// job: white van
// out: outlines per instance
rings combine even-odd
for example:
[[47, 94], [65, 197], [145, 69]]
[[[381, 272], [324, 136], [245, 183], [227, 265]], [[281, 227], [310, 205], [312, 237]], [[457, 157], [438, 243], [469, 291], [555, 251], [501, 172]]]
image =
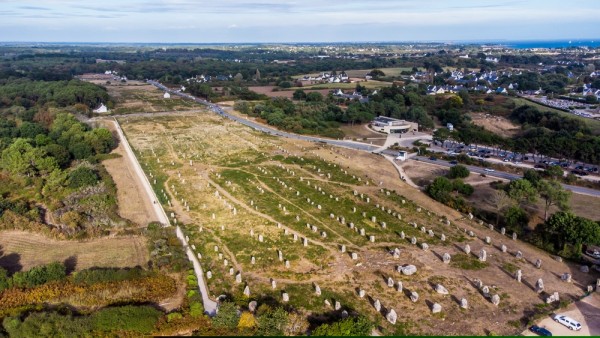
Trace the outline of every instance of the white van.
[[580, 323], [573, 319], [567, 316], [561, 315], [556, 315], [554, 318], [555, 321], [563, 325], [572, 330], [581, 330], [582, 327]]

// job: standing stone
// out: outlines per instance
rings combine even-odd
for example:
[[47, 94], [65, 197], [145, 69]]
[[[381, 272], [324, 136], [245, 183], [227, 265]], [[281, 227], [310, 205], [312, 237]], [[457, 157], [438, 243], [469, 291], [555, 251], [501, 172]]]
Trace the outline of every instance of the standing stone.
[[483, 288], [481, 289], [484, 296], [484, 297], [488, 298], [489, 297], [489, 293], [490, 291], [488, 286], [483, 286]]
[[426, 232], [426, 228], [425, 227], [421, 227], [421, 232], [425, 233]]
[[345, 245], [341, 245], [341, 248], [340, 249], [342, 253], [345, 253], [346, 251], [346, 246]]
[[232, 266], [229, 270], [229, 274], [232, 275], [234, 275], [234, 270]]
[[400, 266], [398, 267], [398, 271], [405, 275], [412, 275], [417, 272], [417, 270], [416, 266], [412, 265], [408, 265], [404, 266]]
[[413, 236], [411, 239], [411, 244], [416, 245], [417, 243], [417, 241], [416, 237]]
[[401, 239], [405, 239], [405, 233], [402, 231], [401, 230], [400, 237]]
[[489, 224], [489, 230], [493, 231], [494, 230], [494, 226], [491, 224]]
[[441, 241], [445, 241], [446, 239], [446, 237], [443, 233], [440, 238]]
[[363, 228], [360, 229], [360, 234], [361, 236], [365, 236], [366, 234], [365, 229]]
[[537, 280], [536, 285], [536, 292], [539, 293], [543, 292], [544, 290], [544, 286], [543, 281], [541, 278]]
[[259, 242], [263, 242], [264, 240], [264, 238], [262, 234], [258, 236], [258, 238]]
[[396, 287], [396, 288], [398, 292], [402, 292], [403, 290], [403, 283], [400, 281], [398, 281]]
[[228, 266], [228, 260], [226, 259], [224, 259], [223, 264], [224, 262], [224, 266]]
[[496, 294], [492, 296], [491, 301], [493, 305], [498, 306], [500, 302], [500, 298], [499, 295]]
[[315, 294], [318, 296], [322, 295], [321, 294], [321, 290], [319, 286], [320, 285], [315, 284]]
[[442, 310], [442, 306], [440, 304], [436, 303], [435, 302], [432, 306], [432, 310], [431, 308], [432, 313], [440, 313]]
[[284, 262], [285, 266], [285, 268], [290, 268], [290, 261], [289, 260], [285, 260], [285, 264]]
[[248, 297], [250, 296], [250, 290], [248, 285], [246, 285], [243, 291], [243, 294]]
[[512, 237], [513, 240], [516, 240], [517, 239], [517, 235], [516, 232], [513, 232]]
[[289, 302], [289, 297], [288, 293], [284, 292], [282, 295], [282, 302], [286, 303]]
[[255, 258], [253, 255], [251, 258], [251, 264], [255, 264]]
[[413, 302], [417, 302], [419, 298], [419, 294], [417, 292], [413, 291], [412, 291], [410, 295], [410, 300]]
[[386, 318], [390, 324], [391, 323], [392, 325], [396, 323], [397, 319], [397, 315], [394, 309], [390, 309], [387, 314], [386, 317]]
[[308, 240], [307, 238], [303, 238], [303, 246], [306, 247], [308, 246]]
[[214, 251], [217, 252], [218, 252], [218, 246], [215, 245], [214, 247]]
[[429, 249], [429, 248], [428, 244], [424, 243], [421, 244], [422, 250], [426, 250], [425, 251]]
[[469, 231], [468, 234], [470, 237], [474, 237], [475, 235], [473, 231]]
[[562, 281], [570, 283], [572, 278], [571, 274], [567, 273], [564, 273], [561, 277], [561, 279]]
[[249, 303], [248, 308], [250, 312], [255, 312], [255, 311], [257, 307], [257, 303], [256, 301], [252, 301], [250, 302]]
[[467, 255], [470, 254], [471, 250], [470, 245], [468, 244], [466, 244], [464, 248], [465, 255], [466, 253]]
[[463, 297], [460, 301], [460, 307], [464, 309], [467, 309], [468, 307], [468, 301], [464, 298]]
[[238, 272], [235, 277], [236, 284], [237, 283], [241, 283], [242, 281], [242, 277], [240, 272]]
[[501, 251], [504, 253], [508, 252], [507, 251], [507, 249], [506, 245], [503, 244], [501, 247]]
[[542, 263], [541, 259], [537, 259], [535, 263], [535, 267], [539, 269], [541, 268]]
[[521, 283], [522, 277], [522, 270], [517, 270], [516, 273], [515, 280], [516, 278], [517, 282]]
[[353, 260], [357, 260], [358, 258], [358, 257], [357, 253], [353, 252], [352, 254], [351, 252], [351, 259]]
[[478, 289], [482, 289], [484, 285], [483, 286], [483, 282], [479, 279], [474, 279], [474, 282], [476, 286]]
[[361, 289], [360, 289], [358, 294], [360, 298], [364, 298], [364, 297], [366, 294], [365, 290]]
[[596, 292], [600, 292], [600, 278], [598, 278], [596, 282]]
[[485, 250], [483, 249], [481, 249], [479, 255], [479, 260], [483, 262], [485, 262], [487, 258], [487, 254]]
[[334, 309], [337, 311], [341, 309], [341, 304], [340, 302], [336, 300], [334, 304]]
[[211, 279], [212, 277], [212, 273], [210, 270], [206, 272], [207, 279]]
[[298, 235], [297, 234], [293, 234], [293, 240], [295, 243], [298, 239]]
[[377, 217], [373, 216], [372, 215], [371, 220], [374, 224], [376, 222], [376, 218]]
[[485, 239], [486, 244], [491, 244], [491, 238], [488, 236], [486, 236]]
[[437, 284], [435, 288], [435, 291], [440, 294], [447, 295], [449, 293], [447, 289], [443, 286], [441, 284]]
[[516, 252], [515, 256], [517, 259], [522, 259], [523, 257], [523, 255], [521, 251], [517, 251], [517, 254]]
[[451, 259], [451, 255], [448, 253], [444, 253], [442, 257], [442, 259], [443, 263], [448, 264], [450, 263]]
[[369, 241], [371, 242], [375, 242], [375, 236], [371, 235], [369, 237]]
[[271, 283], [272, 289], [276, 289], [277, 285], [276, 281], [273, 279], [271, 279]]
[[553, 295], [556, 302], [560, 301], [559, 300], [559, 294], [558, 292], [554, 292]]
[[388, 287], [390, 287], [390, 288], [394, 286], [394, 280], [390, 277], [388, 277], [387, 282]]
[[500, 231], [500, 232], [503, 236], [504, 234], [505, 236], [506, 230], [503, 226]]
[[580, 271], [584, 273], [589, 273], [589, 267], [587, 265], [583, 265], [580, 267]]
[[381, 304], [379, 300], [380, 299], [376, 299], [373, 305], [377, 312], [381, 311]]
[[430, 237], [434, 237], [434, 233], [431, 229], [430, 231], [429, 229], [428, 234]]

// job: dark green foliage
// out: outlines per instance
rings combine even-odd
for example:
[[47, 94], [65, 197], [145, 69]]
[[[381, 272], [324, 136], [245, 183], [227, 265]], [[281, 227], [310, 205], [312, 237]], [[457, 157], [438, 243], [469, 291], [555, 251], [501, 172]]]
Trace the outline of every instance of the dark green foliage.
[[84, 166], [80, 166], [70, 172], [68, 176], [68, 186], [75, 189], [96, 184], [99, 180], [98, 176], [94, 170], [88, 167]]
[[284, 336], [284, 328], [286, 327], [288, 319], [288, 314], [283, 308], [279, 307], [273, 310], [269, 309], [258, 316], [257, 320], [258, 326], [257, 334], [261, 336]]
[[361, 316], [356, 318], [347, 318], [337, 322], [329, 324], [323, 324], [316, 328], [312, 333], [313, 336], [370, 336], [373, 325], [366, 317]]
[[507, 228], [521, 235], [524, 227], [526, 227], [529, 221], [529, 216], [525, 210], [518, 206], [513, 206], [508, 208], [504, 214], [504, 220]]
[[470, 172], [468, 168], [462, 165], [456, 165], [452, 167], [451, 167], [449, 172], [446, 176], [451, 179], [460, 178], [465, 178], [469, 176]]
[[11, 281], [7, 271], [3, 268], [0, 267], [0, 292], [10, 287]]
[[[537, 226], [536, 231], [543, 240], [550, 245], [554, 252], [558, 252], [562, 250], [568, 245], [576, 246], [580, 248], [582, 244], [589, 244], [596, 245], [600, 244], [600, 225], [596, 222], [580, 217], [568, 212], [561, 211], [554, 214], [544, 223]], [[573, 254], [577, 256], [581, 254], [580, 250]]]
[[152, 275], [152, 272], [143, 269], [139, 267], [128, 269], [111, 268], [95, 269], [88, 269], [77, 272], [73, 275], [73, 282], [77, 284], [85, 284], [90, 285], [103, 282], [110, 282], [139, 279]]
[[218, 328], [222, 328], [232, 330], [236, 329], [239, 321], [238, 311], [237, 307], [235, 303], [229, 302], [224, 302], [220, 304], [218, 312], [216, 316], [212, 318], [212, 323], [214, 327]]
[[434, 199], [438, 201], [443, 203], [447, 202], [450, 197], [449, 193], [453, 190], [453, 186], [451, 181], [445, 177], [438, 177], [426, 188], [426, 192]]
[[10, 337], [20, 338], [21, 337], [25, 338], [38, 337], [76, 337], [91, 336], [92, 327], [89, 319], [85, 317], [73, 317], [69, 315], [61, 315], [55, 312], [41, 312], [37, 313], [33, 313], [28, 316], [22, 321], [17, 317], [6, 317], [3, 321], [3, 327]]
[[120, 307], [106, 308], [98, 311], [90, 316], [93, 327], [97, 330], [108, 332], [121, 331], [130, 331], [147, 334], [153, 331], [156, 322], [162, 313], [151, 306], [133, 306], [129, 305]]
[[29, 288], [47, 283], [48, 282], [61, 280], [66, 277], [66, 269], [64, 265], [58, 262], [54, 262], [46, 265], [36, 267], [24, 272], [16, 272], [12, 277], [12, 284], [14, 287]]

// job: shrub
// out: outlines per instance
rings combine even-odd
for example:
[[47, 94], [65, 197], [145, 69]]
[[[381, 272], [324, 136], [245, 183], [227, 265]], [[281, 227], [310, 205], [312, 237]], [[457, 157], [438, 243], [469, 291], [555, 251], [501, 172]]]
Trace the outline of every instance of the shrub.
[[237, 327], [239, 320], [237, 310], [237, 308], [235, 304], [231, 302], [223, 302], [219, 307], [217, 315], [213, 318], [212, 322], [214, 327], [219, 328], [223, 328], [233, 330]]
[[170, 322], [177, 320], [179, 320], [183, 318], [183, 315], [181, 313], [177, 312], [172, 312], [167, 315], [167, 321]]
[[25, 272], [18, 272], [13, 275], [12, 280], [12, 285], [21, 288], [29, 288], [47, 283], [51, 281], [63, 280], [66, 276], [66, 269], [64, 265], [58, 262], [54, 262], [47, 265], [35, 267]]
[[373, 325], [367, 318], [361, 316], [356, 318], [347, 318], [337, 322], [329, 324], [323, 324], [316, 328], [312, 333], [313, 336], [370, 336]]
[[190, 315], [195, 318], [202, 316], [204, 314], [204, 310], [203, 305], [202, 303], [198, 301], [195, 301], [190, 303]]
[[470, 172], [468, 168], [462, 165], [456, 165], [452, 167], [451, 167], [447, 177], [451, 179], [458, 178], [465, 178], [469, 176]]
[[94, 328], [101, 331], [111, 332], [116, 330], [131, 331], [147, 334], [153, 331], [156, 322], [162, 313], [150, 306], [133, 306], [129, 305], [120, 307], [106, 308], [92, 314], [91, 318]]
[[109, 268], [83, 270], [74, 274], [73, 278], [73, 282], [77, 284], [84, 284], [91, 285], [102, 282], [120, 281], [137, 279], [149, 276], [152, 273], [139, 267], [129, 269]]
[[68, 186], [72, 188], [79, 188], [93, 185], [97, 183], [99, 178], [95, 171], [90, 168], [83, 166], [79, 166], [79, 167], [70, 172], [68, 176]]

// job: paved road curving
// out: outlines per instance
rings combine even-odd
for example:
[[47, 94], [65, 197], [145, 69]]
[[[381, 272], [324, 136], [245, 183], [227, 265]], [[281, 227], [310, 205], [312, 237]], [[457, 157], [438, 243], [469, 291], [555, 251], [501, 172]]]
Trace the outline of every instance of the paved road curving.
[[[364, 151], [373, 152], [379, 148], [379, 147], [357, 142], [331, 139], [300, 135], [281, 131], [228, 113], [224, 109], [217, 105], [191, 95], [172, 90], [156, 81], [147, 80], [149, 83], [160, 89], [207, 106], [212, 111], [222, 116], [238, 122], [257, 130], [273, 135], [312, 142], [322, 143]], [[484, 168], [473, 166], [466, 166], [473, 172], [487, 175], [488, 176], [511, 180], [522, 178], [522, 176], [500, 171], [489, 172]], [[564, 184], [561, 185], [565, 188], [575, 193], [597, 197], [600, 197], [600, 191], [588, 188]], [[449, 162], [440, 160], [432, 161], [425, 157], [418, 156], [413, 159], [448, 167], [453, 166]], [[382, 154], [396, 156], [398, 152], [387, 149], [378, 153]]]
[[[157, 219], [165, 226], [170, 226], [169, 220], [165, 212], [149, 182], [127, 140], [117, 120], [113, 119], [108, 121], [114, 122], [119, 138], [123, 145], [128, 159], [132, 163], [135, 172], [144, 187], [145, 191], [152, 203], [152, 209], [156, 215]], [[202, 268], [195, 254], [190, 247], [180, 227], [176, 226], [176, 234], [183, 246], [189, 259], [192, 263], [194, 270], [198, 280], [199, 290], [202, 296], [203, 304], [206, 313], [210, 316], [214, 316], [217, 311], [217, 303], [209, 298]]]

